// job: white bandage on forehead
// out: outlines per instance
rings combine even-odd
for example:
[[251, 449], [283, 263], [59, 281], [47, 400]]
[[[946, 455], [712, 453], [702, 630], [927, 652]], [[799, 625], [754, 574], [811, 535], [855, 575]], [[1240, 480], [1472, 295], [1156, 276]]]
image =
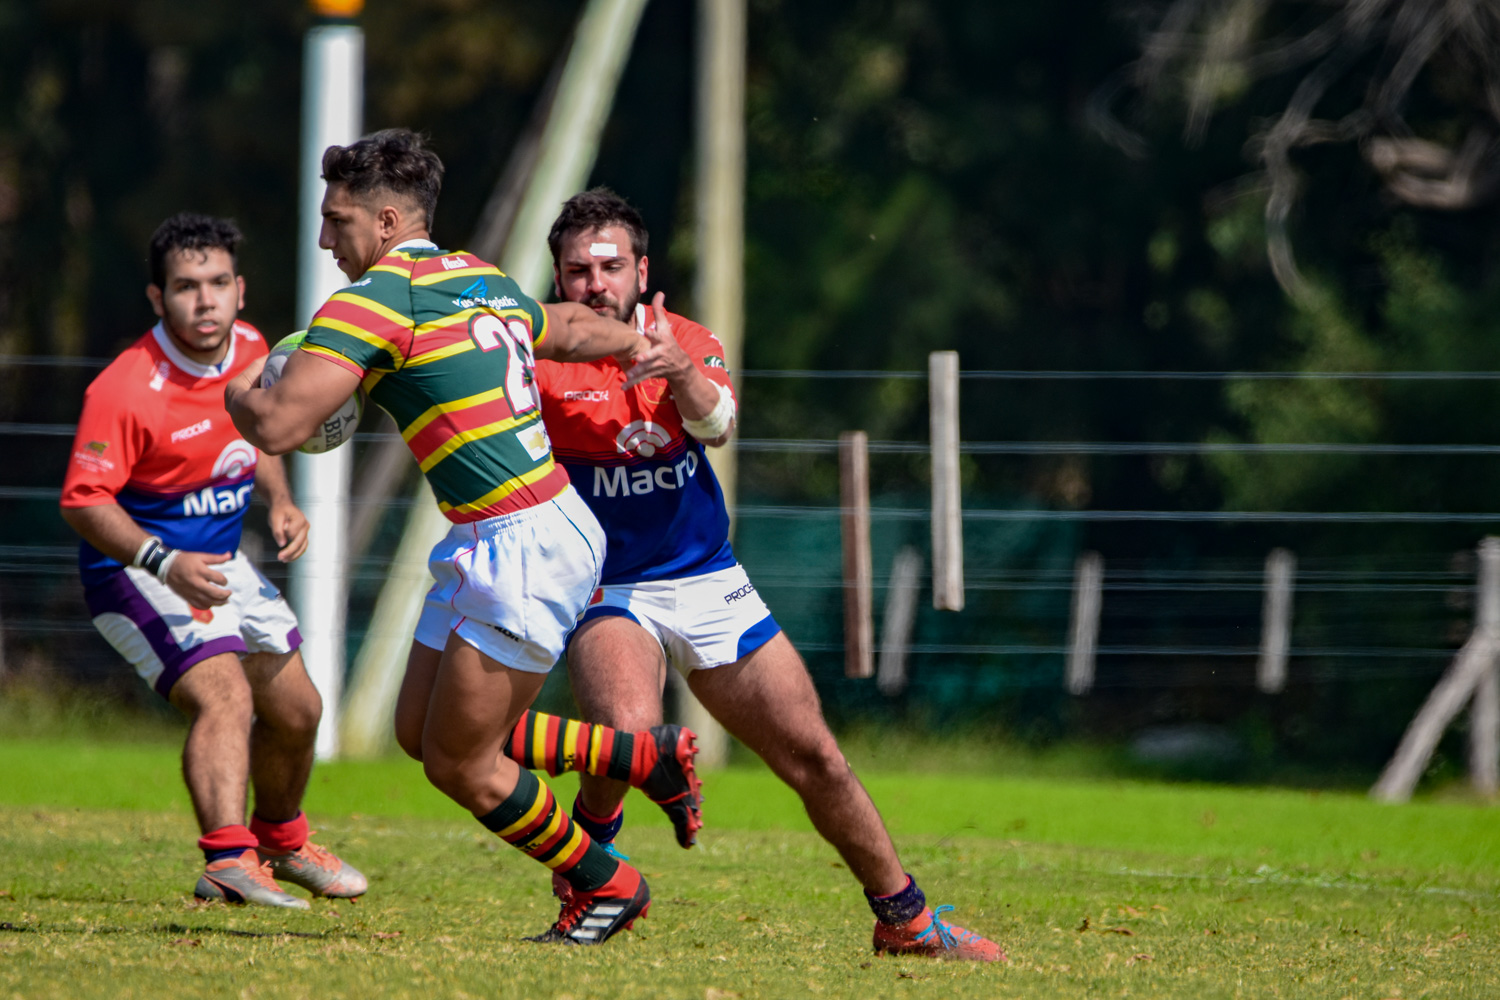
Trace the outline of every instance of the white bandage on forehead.
[[593, 257], [609, 257], [611, 258], [619, 256], [617, 252], [617, 244], [613, 243], [592, 243], [590, 247], [590, 252]]

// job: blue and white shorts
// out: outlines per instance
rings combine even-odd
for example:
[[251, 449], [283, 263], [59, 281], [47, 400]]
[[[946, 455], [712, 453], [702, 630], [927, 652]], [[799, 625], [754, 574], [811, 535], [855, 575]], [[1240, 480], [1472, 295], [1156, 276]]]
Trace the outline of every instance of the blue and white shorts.
[[639, 624], [661, 645], [670, 663], [685, 676], [694, 670], [713, 668], [733, 663], [766, 644], [781, 630], [739, 563], [729, 568], [691, 577], [605, 586], [595, 596], [583, 618], [585, 622], [601, 617], [622, 616]]
[[436, 582], [428, 594], [415, 631], [414, 641], [430, 648], [443, 650], [451, 631], [486, 656], [506, 666], [526, 672], [548, 673], [557, 661], [599, 583], [605, 549], [604, 531], [571, 485], [552, 500], [515, 513], [451, 527], [447, 535], [433, 550], [428, 565]]
[[195, 609], [148, 571], [128, 566], [86, 592], [85, 598], [96, 628], [157, 692], [167, 698], [173, 685], [192, 665], [219, 654], [290, 653], [302, 644], [296, 617], [282, 594], [238, 551], [228, 562], [212, 567], [225, 576], [232, 596], [227, 604], [209, 609]]

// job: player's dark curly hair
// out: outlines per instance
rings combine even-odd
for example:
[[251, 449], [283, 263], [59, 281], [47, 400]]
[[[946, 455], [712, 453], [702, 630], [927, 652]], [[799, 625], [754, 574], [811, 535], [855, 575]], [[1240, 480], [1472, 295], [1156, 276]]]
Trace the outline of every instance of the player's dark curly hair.
[[548, 236], [548, 242], [555, 266], [558, 265], [562, 241], [574, 233], [612, 226], [622, 226], [630, 235], [633, 252], [637, 259], [646, 256], [649, 236], [640, 213], [621, 197], [608, 188], [600, 186], [577, 194], [564, 203], [562, 211], [555, 221]]
[[372, 133], [347, 146], [330, 146], [325, 150], [322, 160], [322, 175], [325, 182], [342, 184], [349, 193], [357, 197], [382, 189], [411, 200], [425, 213], [427, 230], [431, 230], [445, 168], [439, 157], [427, 147], [423, 136], [406, 128], [393, 128]]
[[151, 280], [158, 288], [164, 288], [166, 283], [166, 260], [171, 254], [182, 251], [205, 251], [216, 249], [227, 251], [237, 271], [237, 252], [244, 237], [233, 221], [194, 213], [183, 212], [166, 219], [152, 235], [149, 246], [149, 261]]

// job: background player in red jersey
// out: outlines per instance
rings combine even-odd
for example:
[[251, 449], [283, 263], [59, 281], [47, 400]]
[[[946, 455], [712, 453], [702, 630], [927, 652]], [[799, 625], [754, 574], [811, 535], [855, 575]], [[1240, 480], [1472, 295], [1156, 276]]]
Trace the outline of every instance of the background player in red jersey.
[[[275, 877], [327, 896], [356, 897], [368, 888], [364, 876], [310, 840], [300, 804], [310, 773], [322, 701], [303, 668], [295, 617], [277, 590], [237, 550], [252, 485], [269, 504], [271, 531], [284, 563], [299, 557], [307, 547], [307, 520], [292, 501], [281, 459], [260, 454], [237, 433], [223, 407], [223, 389], [228, 380], [268, 352], [259, 331], [236, 318], [244, 303], [244, 279], [235, 272], [239, 230], [225, 220], [185, 213], [166, 220], [151, 238], [148, 298], [161, 321], [97, 376], [86, 395], [61, 500], [61, 515], [82, 538], [79, 567], [95, 626], [153, 687], [191, 720], [183, 754], [183, 773], [198, 821], [206, 864], [194, 892], [202, 898], [306, 909], [308, 901], [282, 891]], [[247, 783], [255, 787], [255, 810], [246, 827]]]
[[[689, 687], [714, 717], [761, 757], [799, 794], [815, 827], [837, 849], [861, 884], [877, 920], [873, 937], [877, 951], [980, 960], [1004, 959], [995, 943], [938, 919], [902, 866], [874, 803], [845, 760], [822, 716], [816, 691], [799, 655], [767, 610], [729, 548], [726, 504], [702, 448], [726, 442], [734, 428], [734, 400], [722, 348], [709, 331], [669, 312], [670, 328], [655, 322], [638, 306], [648, 287], [647, 233], [637, 211], [605, 188], [570, 198], [549, 234], [559, 297], [591, 307], [597, 314], [636, 322], [662, 363], [664, 377], [634, 384], [610, 361], [564, 366], [539, 362], [536, 373], [555, 454], [605, 529], [608, 545], [601, 589], [570, 641], [567, 656], [571, 687], [585, 718], [624, 730], [642, 730], [661, 721], [663, 688], [669, 663], [686, 676]], [[620, 829], [625, 783], [585, 774], [574, 817], [596, 840], [608, 843]]]

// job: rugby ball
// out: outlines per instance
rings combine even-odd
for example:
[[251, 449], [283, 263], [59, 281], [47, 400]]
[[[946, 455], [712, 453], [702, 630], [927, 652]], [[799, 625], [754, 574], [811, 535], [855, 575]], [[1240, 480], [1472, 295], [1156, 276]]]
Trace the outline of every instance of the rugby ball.
[[[336, 411], [325, 420], [321, 426], [299, 449], [304, 453], [317, 454], [329, 451], [353, 438], [362, 413], [363, 401], [360, 393], [356, 392]], [[270, 388], [281, 376], [288, 358], [300, 347], [306, 335], [306, 331], [298, 331], [282, 339], [270, 352], [260, 378], [260, 388]]]

